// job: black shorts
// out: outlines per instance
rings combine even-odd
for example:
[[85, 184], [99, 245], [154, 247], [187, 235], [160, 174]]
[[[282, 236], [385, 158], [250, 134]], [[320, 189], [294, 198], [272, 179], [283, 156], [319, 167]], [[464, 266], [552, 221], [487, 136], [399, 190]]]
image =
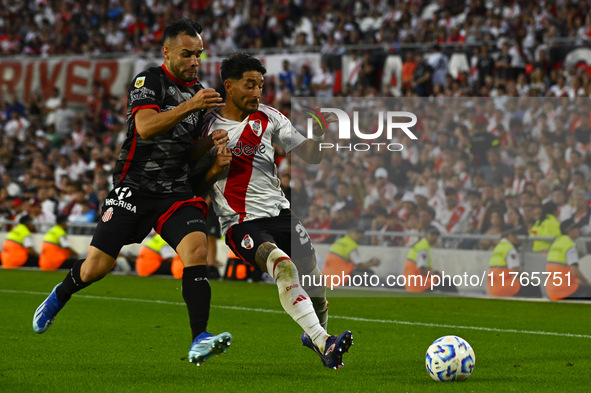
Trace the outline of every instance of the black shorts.
[[150, 232], [154, 228], [171, 247], [175, 250], [182, 239], [189, 233], [206, 231], [207, 204], [200, 198], [195, 198], [190, 194], [178, 194], [173, 196], [159, 197], [125, 187], [117, 187], [109, 193], [106, 199], [92, 240], [90, 244], [114, 258], [118, 256], [120, 250], [125, 244], [141, 243]]
[[265, 218], [256, 219], [233, 225], [227, 232], [226, 237], [226, 243], [235, 254], [258, 269], [255, 259], [256, 251], [259, 246], [265, 242], [269, 242], [273, 243], [290, 256], [294, 260], [302, 259], [314, 255], [315, 251], [308, 234], [300, 220], [288, 209], [283, 209], [278, 216]]
[[207, 235], [209, 236], [213, 236], [217, 238], [221, 238], [221, 230], [219, 220], [215, 213], [213, 213], [208, 215], [206, 220], [207, 230]]

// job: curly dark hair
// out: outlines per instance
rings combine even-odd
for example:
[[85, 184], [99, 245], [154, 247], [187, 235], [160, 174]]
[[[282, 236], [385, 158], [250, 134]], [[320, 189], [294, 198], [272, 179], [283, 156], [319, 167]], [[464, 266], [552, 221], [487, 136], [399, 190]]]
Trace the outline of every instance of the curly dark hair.
[[246, 53], [241, 52], [237, 53], [234, 53], [221, 62], [221, 77], [223, 82], [229, 79], [235, 79], [239, 80], [242, 79], [244, 73], [250, 71], [257, 71], [264, 75], [265, 75], [267, 71], [260, 60]]

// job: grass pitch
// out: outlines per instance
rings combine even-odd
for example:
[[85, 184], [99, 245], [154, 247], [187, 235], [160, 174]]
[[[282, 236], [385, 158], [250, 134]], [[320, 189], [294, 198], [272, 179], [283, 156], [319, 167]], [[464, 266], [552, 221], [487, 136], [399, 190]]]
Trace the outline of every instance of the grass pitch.
[[[212, 282], [212, 307], [208, 330], [215, 334], [226, 330], [233, 334], [234, 341], [227, 354], [213, 359], [197, 369], [186, 358], [191, 339], [187, 313], [181, 296], [179, 280], [155, 277], [109, 276], [74, 296], [45, 334], [35, 334], [31, 325], [34, 311], [55, 285], [63, 279], [64, 272], [0, 270], [0, 392], [176, 392], [192, 391], [267, 392], [588, 392], [591, 380], [591, 305], [437, 297], [330, 297], [329, 331], [334, 334], [346, 329], [353, 330], [355, 344], [344, 358], [345, 367], [337, 371], [322, 367], [318, 356], [300, 344], [300, 328], [281, 310], [275, 285], [235, 282]], [[438, 337], [451, 334], [461, 336], [473, 346], [476, 356], [476, 367], [471, 377], [463, 383], [439, 383], [432, 380], [425, 369], [424, 358], [428, 346]]]

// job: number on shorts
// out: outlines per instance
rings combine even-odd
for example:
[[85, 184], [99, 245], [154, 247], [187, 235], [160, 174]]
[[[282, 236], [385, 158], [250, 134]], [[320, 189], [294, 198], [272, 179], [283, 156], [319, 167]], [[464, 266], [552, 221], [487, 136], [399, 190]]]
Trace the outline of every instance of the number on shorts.
[[299, 238], [301, 245], [308, 243], [310, 240], [309, 236], [303, 225], [300, 223], [298, 223], [295, 227], [296, 232], [299, 234]]

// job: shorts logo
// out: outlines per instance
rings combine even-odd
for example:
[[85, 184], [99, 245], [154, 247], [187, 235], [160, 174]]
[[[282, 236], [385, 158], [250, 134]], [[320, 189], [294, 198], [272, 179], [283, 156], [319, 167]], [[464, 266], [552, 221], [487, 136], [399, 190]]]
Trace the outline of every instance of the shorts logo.
[[137, 88], [139, 88], [143, 86], [145, 81], [145, 77], [140, 77], [136, 79], [134, 86]]
[[250, 235], [247, 234], [243, 239], [241, 243], [242, 247], [246, 249], [252, 249], [254, 246], [254, 242], [250, 236]]
[[115, 190], [115, 194], [117, 195], [119, 201], [124, 199], [132, 196], [132, 191], [128, 188], [130, 187], [117, 187]]
[[107, 222], [112, 218], [113, 214], [113, 208], [111, 207], [109, 207], [105, 212], [102, 217], [102, 221], [105, 222]]
[[259, 119], [253, 121], [249, 121], [249, 125], [250, 125], [252, 130], [254, 134], [258, 137], [262, 134], [262, 125], [261, 120], [257, 120]]

